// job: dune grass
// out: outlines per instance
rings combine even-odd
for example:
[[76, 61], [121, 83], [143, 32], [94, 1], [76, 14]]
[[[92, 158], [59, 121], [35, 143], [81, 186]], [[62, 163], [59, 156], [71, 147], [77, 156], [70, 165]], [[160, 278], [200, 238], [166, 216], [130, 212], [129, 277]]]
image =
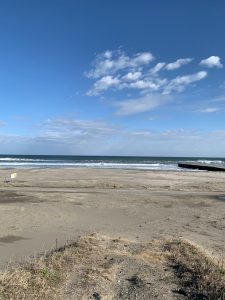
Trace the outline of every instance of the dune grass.
[[175, 273], [178, 278], [180, 279], [181, 289], [176, 292], [186, 295], [188, 299], [194, 299], [225, 300], [225, 270], [223, 261], [215, 263], [211, 258], [207, 256], [201, 251], [196, 247], [189, 243], [185, 241], [179, 240], [171, 240], [173, 241], [166, 242], [164, 246], [166, 251], [168, 251], [168, 258], [171, 263]]
[[[50, 299], [65, 299], [65, 294], [63, 294], [67, 280], [72, 274], [75, 278], [82, 274], [78, 281], [82, 284], [81, 290], [87, 288], [89, 280], [94, 280], [91, 272], [98, 269], [100, 262], [112, 247], [105, 249], [102, 243], [103, 239], [96, 235], [81, 238], [76, 242], [46, 254], [26, 263], [14, 265], [12, 265], [0, 275], [0, 300], [13, 299], [39, 299], [43, 300]], [[225, 300], [225, 270], [223, 265], [215, 263], [198, 249], [189, 243], [181, 240], [176, 240], [161, 240], [156, 243], [158, 248], [153, 248], [151, 243], [140, 244], [144, 251], [137, 257], [149, 265], [154, 259], [154, 264], [160, 263], [157, 257], [161, 256], [174, 275], [174, 279], [178, 281], [179, 288], [173, 292], [176, 294], [181, 294], [187, 299], [194, 299]], [[121, 279], [117, 273], [110, 277], [102, 274], [106, 274], [104, 268], [108, 264], [114, 263], [111, 258], [108, 262], [103, 264], [99, 270], [102, 272], [99, 277], [95, 278], [96, 282], [102, 279], [106, 281], [106, 290], [114, 285], [113, 280], [116, 282]], [[121, 253], [119, 264], [129, 253], [121, 249], [127, 249], [128, 242], [122, 246], [115, 248], [118, 256]], [[79, 268], [86, 269], [85, 273], [79, 272]], [[111, 239], [112, 243], [116, 244], [117, 241]], [[113, 296], [113, 291], [109, 292]], [[108, 299], [117, 299], [112, 297]]]
[[88, 252], [93, 251], [94, 247], [90, 245], [89, 240], [85, 238], [79, 240], [79, 244], [76, 242], [61, 248], [57, 249], [26, 263], [14, 265], [10, 265], [0, 276], [0, 299], [44, 299], [61, 299], [60, 294], [62, 285], [73, 268], [83, 256], [84, 252], [88, 255]]

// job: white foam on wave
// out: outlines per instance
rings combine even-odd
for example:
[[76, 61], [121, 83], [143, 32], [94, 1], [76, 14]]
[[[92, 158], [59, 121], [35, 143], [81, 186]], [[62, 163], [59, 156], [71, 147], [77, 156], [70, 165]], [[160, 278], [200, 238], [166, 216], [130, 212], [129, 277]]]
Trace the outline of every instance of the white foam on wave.
[[47, 160], [41, 159], [36, 159], [20, 158], [15, 158], [7, 157], [5, 158], [0, 158], [0, 161], [9, 161], [9, 162], [13, 161], [17, 161], [21, 162], [19, 161], [23, 162], [24, 160], [24, 162], [29, 161], [37, 162], [41, 161], [39, 162], [43, 161], [43, 162]]
[[18, 162], [14, 161], [9, 162], [2, 162], [0, 165], [2, 167], [33, 168], [39, 168], [48, 167], [52, 168], [63, 167], [71, 167], [100, 168], [104, 168], [125, 169], [133, 169], [154, 170], [180, 170], [177, 166], [176, 164], [172, 164], [152, 163], [125, 163], [91, 162], [84, 162], [80, 163], [68, 162], [55, 162], [57, 161], [51, 162], [34, 162], [16, 161]]
[[215, 163], [218, 164], [224, 164], [224, 161], [218, 160], [197, 160], [197, 162], [209, 164]]

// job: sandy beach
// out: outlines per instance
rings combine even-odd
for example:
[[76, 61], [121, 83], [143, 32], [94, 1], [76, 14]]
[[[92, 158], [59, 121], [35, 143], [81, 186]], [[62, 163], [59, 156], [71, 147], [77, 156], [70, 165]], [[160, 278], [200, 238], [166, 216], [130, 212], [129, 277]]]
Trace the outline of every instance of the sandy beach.
[[0, 265], [2, 270], [9, 260], [20, 260], [40, 251], [44, 251], [64, 244], [68, 241], [76, 239], [78, 236], [96, 233], [116, 238], [120, 237], [134, 241], [147, 241], [167, 237], [181, 237], [195, 243], [210, 254], [216, 257], [221, 257], [225, 249], [224, 231], [225, 227], [225, 173], [215, 172], [179, 172], [124, 170], [81, 169], [20, 169], [12, 171], [18, 174], [16, 180], [11, 183], [4, 183], [2, 179], [9, 174], [9, 170], [1, 170], [0, 197], [0, 253]]

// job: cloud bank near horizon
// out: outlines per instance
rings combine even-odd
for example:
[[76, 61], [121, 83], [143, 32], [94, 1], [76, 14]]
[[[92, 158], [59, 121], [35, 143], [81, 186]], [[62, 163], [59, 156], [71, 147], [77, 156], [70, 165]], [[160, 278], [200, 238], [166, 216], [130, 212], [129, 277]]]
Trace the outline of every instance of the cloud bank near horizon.
[[56, 154], [79, 155], [82, 153], [84, 155], [142, 155], [151, 156], [173, 156], [210, 156], [212, 152], [217, 156], [223, 156], [223, 150], [225, 147], [225, 130], [213, 130], [205, 132], [193, 129], [189, 130], [180, 128], [175, 130], [163, 130], [159, 131], [147, 129], [132, 130], [125, 126], [120, 126], [97, 120], [59, 118], [57, 119], [47, 120], [41, 124], [39, 133], [33, 136], [14, 135], [0, 134], [0, 153], [9, 153], [6, 149], [13, 149], [15, 154]]

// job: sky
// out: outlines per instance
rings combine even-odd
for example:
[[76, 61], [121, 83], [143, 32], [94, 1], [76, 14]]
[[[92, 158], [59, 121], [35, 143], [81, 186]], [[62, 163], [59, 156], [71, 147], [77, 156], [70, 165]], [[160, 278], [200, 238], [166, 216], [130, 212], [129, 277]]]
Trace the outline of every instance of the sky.
[[0, 0], [0, 154], [97, 155], [172, 156], [192, 156], [225, 157], [225, 0], [156, 0], [37, 0]]

